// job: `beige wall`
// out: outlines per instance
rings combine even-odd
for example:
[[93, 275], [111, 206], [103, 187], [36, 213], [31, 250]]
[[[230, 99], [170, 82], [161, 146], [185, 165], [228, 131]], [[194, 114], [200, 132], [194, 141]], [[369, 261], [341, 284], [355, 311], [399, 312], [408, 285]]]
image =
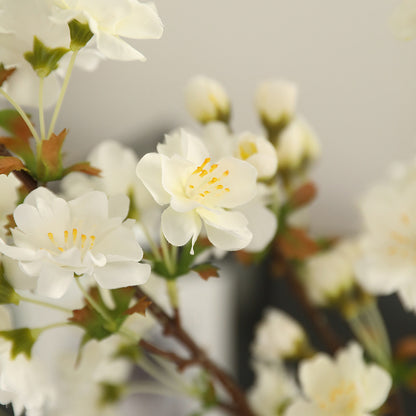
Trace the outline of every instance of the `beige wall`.
[[315, 177], [320, 186], [320, 195], [312, 216], [315, 229], [321, 232], [349, 232], [358, 228], [358, 217], [354, 202], [367, 186], [382, 176], [391, 161], [408, 158], [415, 154], [416, 134], [416, 42], [403, 43], [394, 39], [388, 28], [388, 18], [398, 1], [391, 0], [158, 0], [157, 5], [166, 27], [162, 40], [134, 42], [148, 58], [148, 63], [103, 62], [96, 73], [76, 72], [59, 123], [60, 127], [69, 127], [71, 132], [67, 142], [77, 144], [69, 152], [71, 161], [82, 156], [100, 139], [113, 138], [130, 144], [152, 138], [178, 124], [193, 125], [183, 106], [183, 89], [188, 78], [199, 72], [215, 77], [225, 85], [234, 103], [234, 125], [236, 129], [261, 130], [252, 109], [253, 90], [258, 81], [266, 77], [284, 77], [296, 81], [300, 87], [300, 111], [308, 118], [319, 134], [323, 145], [323, 158], [315, 170]]

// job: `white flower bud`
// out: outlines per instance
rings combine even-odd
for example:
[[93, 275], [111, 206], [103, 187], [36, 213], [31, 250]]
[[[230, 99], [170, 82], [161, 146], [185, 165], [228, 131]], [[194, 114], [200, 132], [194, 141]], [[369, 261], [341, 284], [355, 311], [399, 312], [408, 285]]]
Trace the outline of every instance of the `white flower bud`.
[[215, 80], [201, 75], [195, 77], [190, 80], [186, 88], [185, 95], [187, 109], [194, 118], [204, 124], [213, 121], [222, 121], [227, 122], [230, 115], [230, 104], [228, 96], [223, 87]]
[[358, 259], [360, 255], [360, 251], [358, 242], [354, 240], [347, 240], [338, 244], [332, 249], [314, 256], [307, 260], [303, 273], [303, 280], [308, 294], [311, 300], [316, 304], [322, 306], [327, 305], [332, 302], [335, 302], [346, 293], [351, 290], [355, 283], [354, 269], [355, 263]]
[[254, 356], [258, 359], [266, 361], [278, 361], [285, 358], [292, 358], [298, 356], [307, 345], [307, 340], [305, 332], [302, 328], [296, 321], [283, 311], [276, 309], [268, 309], [265, 313], [264, 318], [256, 328], [255, 337], [252, 349]]
[[291, 82], [283, 80], [268, 80], [259, 84], [255, 96], [255, 104], [258, 111], [264, 124], [269, 127], [275, 126], [281, 124], [286, 124], [293, 116], [296, 106], [298, 91], [297, 86]]

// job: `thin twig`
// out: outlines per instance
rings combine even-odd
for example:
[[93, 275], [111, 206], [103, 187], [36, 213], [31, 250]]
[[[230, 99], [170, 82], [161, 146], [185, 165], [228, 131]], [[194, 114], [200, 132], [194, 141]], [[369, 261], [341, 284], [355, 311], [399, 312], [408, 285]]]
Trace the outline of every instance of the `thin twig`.
[[[235, 413], [241, 416], [254, 416], [254, 415], [247, 402], [245, 395], [238, 386], [227, 373], [210, 360], [206, 354], [195, 342], [192, 338], [183, 328], [177, 320], [171, 317], [147, 294], [137, 286], [135, 295], [139, 298], [145, 296], [152, 302], [148, 309], [160, 324], [163, 328], [166, 335], [174, 337], [178, 341], [188, 350], [191, 358], [185, 361], [192, 360], [192, 364], [198, 364], [203, 368], [216, 380], [221, 384], [224, 389], [230, 396], [234, 403], [233, 409]], [[172, 360], [177, 360], [177, 355], [173, 356], [169, 353], [164, 357]]]

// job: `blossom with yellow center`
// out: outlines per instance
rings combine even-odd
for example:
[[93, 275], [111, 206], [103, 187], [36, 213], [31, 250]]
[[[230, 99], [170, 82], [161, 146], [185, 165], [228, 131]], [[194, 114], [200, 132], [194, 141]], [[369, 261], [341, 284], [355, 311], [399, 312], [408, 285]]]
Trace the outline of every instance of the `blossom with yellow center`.
[[373, 364], [367, 365], [363, 358], [363, 352], [359, 344], [353, 343], [339, 352], [334, 359], [325, 354], [318, 354], [311, 359], [305, 360], [300, 364], [299, 376], [305, 399], [298, 399], [290, 407], [284, 416], [369, 416], [383, 404], [387, 397], [392, 383], [390, 375], [382, 368]]
[[232, 157], [226, 157], [214, 163], [202, 142], [197, 138], [182, 130], [179, 134], [166, 137], [166, 143], [158, 145], [158, 152], [145, 155], [138, 163], [137, 174], [157, 202], [161, 205], [169, 204], [162, 215], [162, 230], [167, 240], [172, 244], [178, 246], [184, 245], [191, 239], [195, 243], [203, 224], [208, 238], [214, 246], [226, 250], [239, 250], [248, 245], [252, 237], [246, 217], [233, 209], [248, 203], [256, 195], [256, 170], [250, 164]]
[[66, 291], [75, 275], [91, 274], [102, 288], [111, 289], [144, 283], [150, 275], [150, 266], [138, 263], [144, 254], [136, 241], [129, 222], [122, 222], [127, 215], [129, 202], [127, 195], [121, 195], [109, 198], [103, 192], [93, 191], [68, 202], [44, 188], [38, 188], [30, 193], [22, 204], [14, 210], [14, 219], [17, 227], [12, 230], [14, 246], [10, 246], [0, 239], [0, 252], [17, 261], [21, 270], [37, 281], [36, 290], [39, 294], [56, 298], [61, 297]]

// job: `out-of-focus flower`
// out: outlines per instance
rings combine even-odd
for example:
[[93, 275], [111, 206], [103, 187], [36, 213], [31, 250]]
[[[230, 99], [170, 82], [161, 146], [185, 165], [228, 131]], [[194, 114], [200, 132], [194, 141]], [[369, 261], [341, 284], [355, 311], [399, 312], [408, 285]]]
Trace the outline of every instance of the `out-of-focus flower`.
[[201, 75], [195, 77], [190, 80], [186, 88], [185, 95], [187, 109], [194, 118], [204, 124], [213, 121], [222, 121], [227, 122], [230, 115], [230, 104], [228, 96], [223, 87], [215, 80]]
[[335, 359], [321, 353], [310, 359], [303, 361], [300, 366], [299, 375], [301, 386], [306, 399], [298, 399], [289, 408], [285, 416], [303, 416], [307, 415], [314, 416], [365, 416], [378, 409], [387, 398], [392, 382], [390, 375], [382, 368], [373, 364], [368, 365], [364, 362], [362, 348], [357, 343], [352, 343], [346, 348], [337, 353]]
[[303, 353], [306, 348], [308, 343], [306, 335], [302, 328], [291, 316], [280, 310], [271, 308], [266, 311], [262, 320], [258, 325], [256, 329], [254, 341], [252, 348], [252, 352], [256, 359], [266, 361], [279, 361], [283, 359], [296, 357]]
[[406, 308], [416, 311], [416, 258], [414, 248], [416, 244], [416, 217], [415, 213], [416, 199], [416, 162], [409, 165], [399, 166], [386, 183], [376, 186], [368, 192], [361, 202], [361, 210], [365, 226], [362, 242], [362, 258], [357, 265], [357, 277], [361, 285], [372, 294], [389, 294], [397, 292], [402, 302]]
[[277, 149], [279, 164], [279, 169], [284, 170], [297, 170], [305, 164], [314, 160], [320, 155], [320, 146], [316, 135], [308, 124], [303, 119], [297, 118], [290, 123], [282, 132], [277, 143]]
[[407, 40], [412, 39], [416, 37], [416, 0], [403, 0], [399, 6], [395, 11], [392, 16], [391, 21], [391, 26], [394, 33], [399, 39]]
[[[9, 79], [4, 83], [3, 87], [15, 101], [21, 105], [38, 106], [39, 100], [39, 78], [29, 63], [24, 57], [25, 53], [33, 50], [34, 35], [49, 48], [69, 47], [70, 39], [69, 30], [67, 24], [60, 24], [50, 19], [52, 12], [52, 0], [0, 0], [0, 46], [1, 52], [0, 61], [7, 67], [16, 67], [17, 69]], [[51, 73], [44, 81], [44, 105], [48, 107], [55, 103], [59, 93], [59, 83], [55, 73]]]
[[253, 410], [257, 416], [282, 416], [287, 407], [298, 395], [298, 391], [295, 383], [291, 376], [286, 372], [282, 365], [278, 364], [272, 365], [265, 365], [261, 363], [257, 363], [254, 367], [255, 375], [255, 382], [248, 393], [248, 400]]
[[144, 156], [137, 165], [137, 174], [160, 205], [170, 204], [162, 214], [162, 232], [171, 244], [178, 246], [184, 245], [191, 239], [195, 242], [200, 232], [203, 222], [208, 238], [214, 246], [226, 250], [238, 250], [244, 248], [250, 242], [252, 235], [247, 226], [248, 222], [243, 214], [234, 210], [250, 201], [256, 195], [256, 169], [247, 163], [232, 157], [222, 159], [213, 164], [207, 150], [200, 140], [182, 130], [174, 136], [166, 136], [166, 143], [158, 146], [158, 153], [151, 153]]
[[163, 32], [163, 25], [153, 3], [142, 3], [136, 0], [53, 0], [60, 10], [53, 16], [56, 21], [67, 22], [76, 19], [82, 23], [88, 23], [90, 31], [94, 34], [98, 50], [106, 57], [112, 59], [125, 61], [138, 60], [145, 60], [144, 56], [120, 37], [135, 39], [156, 39], [160, 38]]
[[310, 299], [317, 305], [322, 306], [337, 302], [340, 298], [351, 290], [355, 284], [355, 264], [358, 260], [360, 256], [360, 250], [358, 241], [354, 240], [344, 240], [329, 250], [318, 254], [306, 260], [302, 273], [302, 279]]
[[145, 283], [150, 274], [150, 266], [138, 263], [143, 255], [142, 249], [135, 240], [134, 235], [129, 224], [123, 221], [128, 211], [128, 198], [123, 195], [108, 198], [103, 192], [93, 191], [68, 202], [58, 197], [45, 188], [38, 188], [30, 193], [22, 204], [14, 210], [14, 219], [17, 227], [12, 230], [14, 246], [7, 245], [0, 239], [0, 252], [19, 261], [20, 268], [27, 274], [37, 280], [36, 292], [43, 295], [58, 298], [64, 294], [75, 275], [92, 275], [101, 287], [110, 289]]
[[258, 112], [264, 124], [269, 128], [280, 125], [285, 124], [291, 120], [294, 114], [297, 100], [298, 90], [296, 85], [291, 82], [282, 80], [273, 79], [261, 82], [256, 90], [255, 99], [255, 104]]
[[92, 190], [97, 190], [105, 192], [109, 196], [114, 196], [120, 194], [127, 195], [130, 199], [130, 205], [128, 217], [136, 220], [151, 233], [156, 230], [154, 238], [157, 239], [159, 235], [159, 225], [161, 212], [160, 207], [155, 201], [136, 174], [136, 169], [138, 158], [134, 151], [115, 141], [104, 141], [95, 148], [88, 157], [88, 160], [92, 166], [101, 169], [99, 177], [93, 177], [77, 172], [71, 173], [64, 178], [61, 183], [63, 192], [66, 199], [72, 199]]
[[0, 203], [0, 238], [5, 238], [7, 231], [5, 227], [8, 222], [7, 215], [12, 214], [16, 206], [17, 201], [18, 197], [18, 188], [20, 184], [13, 174], [7, 175], [2, 174], [0, 177], [0, 196], [1, 194]]

